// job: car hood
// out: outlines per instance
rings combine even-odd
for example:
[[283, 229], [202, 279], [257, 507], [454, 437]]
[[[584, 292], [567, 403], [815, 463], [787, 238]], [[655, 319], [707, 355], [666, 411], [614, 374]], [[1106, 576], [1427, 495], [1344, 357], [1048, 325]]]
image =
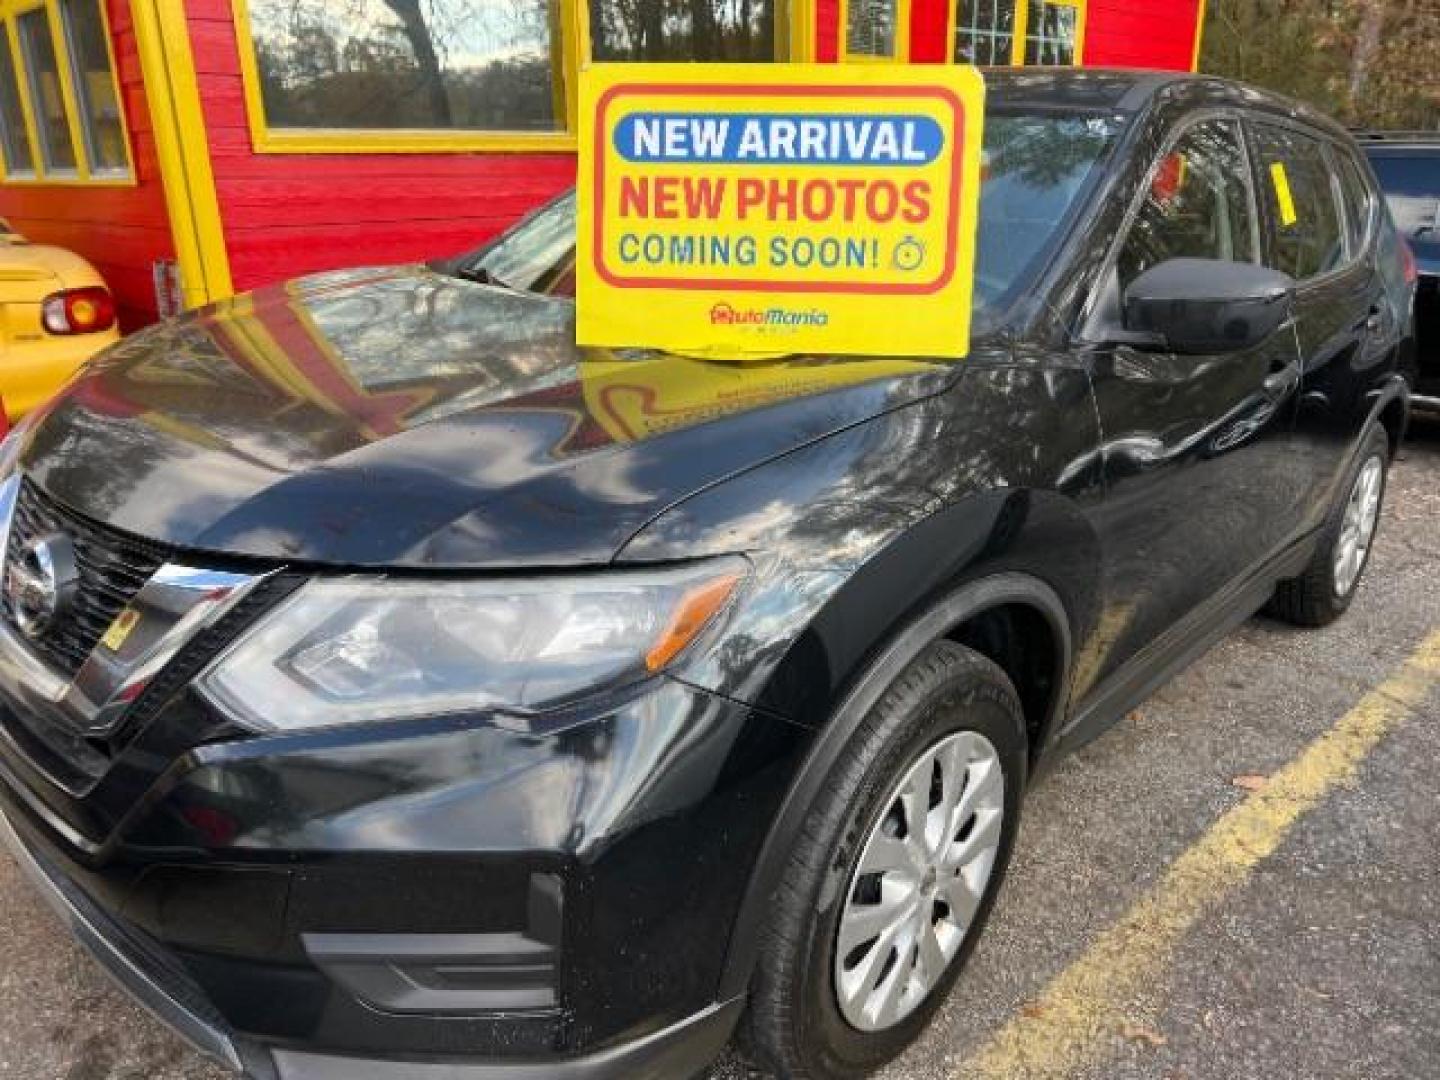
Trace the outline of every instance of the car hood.
[[476, 567], [567, 565], [608, 561], [641, 526], [690, 494], [830, 433], [942, 388], [954, 377], [954, 366], [916, 361], [805, 358], [727, 363], [652, 353], [576, 349], [572, 304], [481, 285], [415, 267], [322, 275], [250, 294], [140, 333], [103, 354], [57, 398], [27, 434], [20, 465], [32, 482], [74, 511], [127, 532], [198, 551], [353, 566]]

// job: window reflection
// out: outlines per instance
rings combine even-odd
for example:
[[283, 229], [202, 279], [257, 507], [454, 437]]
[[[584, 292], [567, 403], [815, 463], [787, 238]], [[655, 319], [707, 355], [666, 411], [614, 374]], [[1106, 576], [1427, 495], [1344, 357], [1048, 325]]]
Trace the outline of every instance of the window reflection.
[[475, 131], [554, 131], [564, 129], [559, 0], [249, 0], [249, 12], [267, 121], [273, 127], [311, 129], [429, 129]]
[[1255, 261], [1255, 229], [1246, 177], [1248, 169], [1235, 124], [1218, 120], [1196, 124], [1154, 168], [1149, 189], [1119, 256], [1120, 286], [1125, 288], [1144, 271], [1176, 257], [1248, 262]]
[[[1270, 212], [1272, 266], [1299, 281], [1330, 272], [1342, 265], [1345, 257], [1343, 227], [1331, 179], [1331, 166], [1320, 141], [1294, 130], [1259, 123], [1253, 127], [1259, 150], [1259, 171]], [[1284, 205], [1279, 192], [1283, 184], [1289, 191], [1289, 207]]]
[[1076, 45], [1078, 34], [1078, 8], [1068, 3], [1053, 3], [1042, 0], [1030, 0], [1026, 35], [1025, 64], [1040, 66], [1069, 66], [1076, 62]]
[[74, 77], [74, 85], [84, 139], [92, 172], [124, 172], [127, 168], [124, 133], [106, 38], [98, 0], [66, 0], [61, 8]]
[[6, 41], [0, 38], [0, 138], [3, 142], [5, 165], [8, 174], [34, 174], [35, 164], [25, 124], [25, 117], [19, 94], [19, 88], [12, 54]]
[[37, 110], [37, 122], [44, 163], [49, 170], [67, 171], [76, 169], [76, 156], [66, 115], [59, 79], [57, 56], [46, 9], [38, 8], [19, 17], [18, 25], [29, 78], [31, 97]]
[[[1028, 66], [1070, 66], [1078, 63], [1081, 14], [1085, 0], [953, 0], [955, 7], [954, 59], [958, 62], [982, 65], [1008, 65], [1021, 62]], [[1023, 49], [1016, 49], [1017, 34], [1023, 39]]]
[[848, 55], [891, 58], [896, 56], [897, 0], [849, 0], [847, 14], [846, 39], [846, 51]]
[[784, 58], [782, 22], [785, 15], [777, 0], [589, 0], [591, 51], [597, 61], [650, 61], [767, 62]]
[[957, 7], [955, 49], [954, 56], [958, 62], [982, 65], [1007, 65], [1011, 62], [1015, 23], [1015, 0], [959, 0]]

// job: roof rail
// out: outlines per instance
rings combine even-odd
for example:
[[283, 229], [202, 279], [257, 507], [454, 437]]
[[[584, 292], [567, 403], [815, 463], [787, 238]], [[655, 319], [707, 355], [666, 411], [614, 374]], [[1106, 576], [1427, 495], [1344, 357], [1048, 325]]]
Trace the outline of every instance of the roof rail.
[[1351, 128], [1351, 134], [1358, 140], [1387, 141], [1403, 142], [1408, 141], [1440, 141], [1440, 130], [1376, 130], [1356, 128]]

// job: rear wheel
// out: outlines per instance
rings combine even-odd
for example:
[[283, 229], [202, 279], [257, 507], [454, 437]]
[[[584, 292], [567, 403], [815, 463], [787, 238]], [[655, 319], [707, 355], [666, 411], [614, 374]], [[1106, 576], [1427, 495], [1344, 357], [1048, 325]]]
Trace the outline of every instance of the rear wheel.
[[1299, 577], [1279, 584], [1269, 609], [1274, 615], [1296, 625], [1321, 626], [1332, 622], [1348, 609], [1368, 561], [1382, 508], [1389, 458], [1389, 442], [1383, 430], [1373, 425], [1367, 432], [1358, 455], [1342, 487], [1339, 501], [1332, 507], [1309, 565]]
[[985, 657], [949, 641], [932, 644], [902, 673], [858, 728], [814, 803], [788, 865], [764, 939], [742, 1038], [753, 1057], [786, 1080], [861, 1077], [899, 1053], [918, 1035], [961, 971], [990, 910], [1013, 844], [1027, 760], [1023, 716], [1017, 694], [1003, 671]]

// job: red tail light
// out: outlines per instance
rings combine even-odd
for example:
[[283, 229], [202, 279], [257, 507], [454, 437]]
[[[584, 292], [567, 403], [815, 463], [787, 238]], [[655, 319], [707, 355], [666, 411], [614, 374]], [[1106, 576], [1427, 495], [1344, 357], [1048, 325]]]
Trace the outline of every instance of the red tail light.
[[47, 332], [56, 335], [72, 335], [101, 332], [114, 326], [116, 318], [114, 300], [104, 287], [86, 287], [53, 294], [42, 301], [42, 325]]
[[1409, 243], [1402, 239], [1400, 245], [1402, 267], [1404, 278], [1407, 284], [1415, 285], [1418, 280], [1418, 267], [1414, 253]]

